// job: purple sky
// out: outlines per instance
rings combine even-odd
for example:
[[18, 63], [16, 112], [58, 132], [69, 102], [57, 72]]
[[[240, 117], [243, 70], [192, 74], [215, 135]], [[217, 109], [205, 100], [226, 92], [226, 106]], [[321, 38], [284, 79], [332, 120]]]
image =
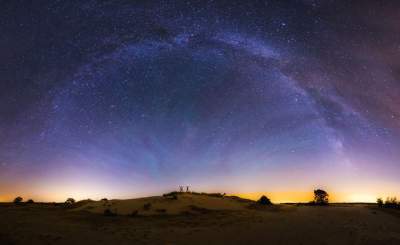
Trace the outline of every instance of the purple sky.
[[157, 194], [175, 189], [180, 185], [189, 185], [195, 190], [234, 193], [271, 193], [279, 201], [298, 199], [276, 194], [311, 191], [315, 188], [326, 188], [341, 201], [372, 201], [378, 196], [399, 194], [400, 144], [400, 4], [395, 1], [279, 1], [173, 1], [163, 2], [152, 1], [115, 3], [98, 1], [45, 2], [40, 4], [11, 1], [3, 4], [0, 10], [0, 79], [0, 201], [8, 200], [18, 195], [44, 200], [63, 200], [70, 196], [77, 198], [123, 198]]

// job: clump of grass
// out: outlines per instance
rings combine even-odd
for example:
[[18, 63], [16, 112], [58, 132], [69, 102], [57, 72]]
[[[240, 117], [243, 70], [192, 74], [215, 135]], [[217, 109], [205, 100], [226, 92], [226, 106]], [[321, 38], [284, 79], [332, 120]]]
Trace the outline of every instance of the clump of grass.
[[105, 209], [103, 213], [104, 216], [110, 216], [108, 217], [112, 216], [116, 216], [117, 214], [117, 212], [114, 212], [110, 209]]
[[156, 212], [161, 213], [165, 213], [168, 211], [165, 209], [156, 209]]
[[132, 211], [132, 213], [128, 216], [132, 217], [134, 217], [138, 216], [138, 212], [139, 214], [138, 210], [136, 210]]
[[217, 197], [221, 198], [225, 196], [225, 193], [221, 194], [223, 193], [205, 193], [203, 194], [211, 197]]
[[199, 207], [194, 205], [190, 205], [189, 208], [193, 211], [200, 213], [207, 213], [211, 212], [211, 210], [206, 208]]
[[223, 193], [210, 193], [200, 192], [202, 193], [196, 192], [190, 192], [191, 194], [196, 195], [203, 195], [213, 197], [219, 197], [221, 198], [225, 196], [226, 195], [225, 193], [221, 194]]
[[89, 206], [85, 207], [86, 210], [90, 210], [96, 208], [93, 206]]
[[151, 205], [152, 207], [151, 203], [147, 203], [143, 205], [143, 209], [147, 211], [151, 209]]

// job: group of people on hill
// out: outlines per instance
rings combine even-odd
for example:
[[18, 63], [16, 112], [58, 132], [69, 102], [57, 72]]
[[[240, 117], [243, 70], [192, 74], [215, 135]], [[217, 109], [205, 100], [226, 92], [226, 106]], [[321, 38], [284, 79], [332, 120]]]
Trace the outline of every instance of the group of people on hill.
[[[185, 186], [179, 186], [179, 192], [184, 192], [184, 188]], [[186, 186], [186, 193], [187, 192], [189, 192], [189, 186]]]

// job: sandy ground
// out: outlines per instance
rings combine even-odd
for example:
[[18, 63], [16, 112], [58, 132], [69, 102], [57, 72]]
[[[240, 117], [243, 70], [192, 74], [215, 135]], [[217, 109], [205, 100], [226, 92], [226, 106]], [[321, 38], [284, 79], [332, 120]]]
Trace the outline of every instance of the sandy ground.
[[[246, 208], [243, 203], [235, 203], [227, 199], [230, 209], [222, 210], [219, 201], [225, 202], [225, 200], [202, 200], [206, 206], [215, 202], [219, 203], [215, 209], [211, 210], [195, 208], [193, 212], [182, 206], [176, 205], [189, 212], [175, 215], [166, 213], [155, 215], [144, 214], [133, 217], [126, 215], [121, 215], [108, 217], [100, 213], [100, 203], [87, 203], [77, 210], [67, 209], [61, 206], [38, 204], [26, 204], [22, 205], [0, 204], [0, 244], [153, 244], [364, 244], [400, 244], [400, 211], [380, 209], [364, 205], [334, 205], [326, 207], [279, 205], [272, 207], [252, 209]], [[140, 208], [138, 201], [128, 200], [124, 201], [115, 201], [114, 207], [127, 212]], [[162, 200], [160, 206], [152, 205], [156, 209], [169, 207]], [[153, 198], [152, 202], [159, 202], [159, 198]], [[199, 200], [191, 201], [200, 206]], [[151, 199], [139, 200], [147, 203]], [[133, 208], [127, 207], [134, 202]], [[95, 207], [87, 210], [88, 205]], [[183, 199], [182, 202], [192, 202]]]

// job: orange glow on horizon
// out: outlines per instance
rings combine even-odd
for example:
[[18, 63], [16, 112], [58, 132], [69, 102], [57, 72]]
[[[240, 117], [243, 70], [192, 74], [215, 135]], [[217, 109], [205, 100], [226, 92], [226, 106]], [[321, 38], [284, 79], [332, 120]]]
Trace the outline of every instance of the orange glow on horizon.
[[[283, 191], [281, 192], [262, 192], [240, 193], [233, 193], [230, 195], [235, 195], [244, 198], [253, 200], [257, 200], [263, 195], [267, 196], [274, 203], [303, 203], [308, 202], [313, 200], [313, 192], [297, 191]], [[12, 201], [15, 197], [19, 196], [23, 197], [24, 201], [25, 201], [31, 198], [36, 201], [49, 202], [63, 202], [68, 197], [72, 197], [77, 200], [81, 200], [91, 198], [95, 200], [98, 199], [102, 199], [99, 197], [107, 197], [107, 195], [96, 195], [96, 197], [91, 197], [91, 195], [84, 195], [80, 192], [79, 195], [70, 195], [62, 194], [54, 195], [38, 196], [21, 193], [21, 194], [4, 194], [0, 196], [0, 202], [8, 202]], [[377, 195], [365, 193], [352, 193], [347, 194], [339, 193], [329, 193], [330, 197], [329, 198], [330, 202], [367, 202], [374, 203], [379, 196], [384, 199], [388, 196], [394, 196], [392, 195]], [[126, 198], [120, 198], [123, 199], [130, 199], [131, 197], [127, 196]]]
[[240, 197], [249, 199], [253, 200], [257, 200], [263, 195], [267, 196], [271, 201], [275, 203], [296, 202], [308, 202], [312, 200], [313, 200], [313, 194], [310, 192], [300, 192], [290, 191], [287, 191], [283, 192], [260, 192], [244, 193], [234, 194]]
[[[257, 201], [262, 195], [266, 196], [274, 203], [304, 203], [312, 201], [314, 196], [312, 191], [308, 192], [300, 191], [285, 191], [281, 192], [260, 192], [246, 193], [232, 194], [240, 197], [249, 199]], [[380, 197], [384, 199], [388, 196], [392, 195], [379, 195], [364, 193], [329, 193], [328, 191], [329, 195], [329, 202], [346, 202], [353, 203], [359, 202], [372, 203], [376, 202], [376, 199]]]
[[[77, 200], [89, 199], [98, 200], [102, 198], [115, 199], [127, 199], [151, 196], [161, 195], [166, 192], [156, 189], [139, 192], [136, 190], [122, 190], [125, 184], [110, 184], [110, 182], [99, 183], [94, 180], [88, 180], [83, 183], [76, 183], [73, 181], [66, 181], [58, 180], [58, 182], [63, 182], [63, 184], [54, 184], [54, 180], [46, 183], [36, 183], [29, 186], [19, 186], [5, 185], [1, 186], [2, 190], [0, 194], [0, 202], [8, 202], [13, 201], [15, 197], [20, 196], [25, 200], [32, 199], [37, 202], [64, 202], [67, 198], [71, 197]], [[352, 184], [344, 183], [340, 186], [336, 186], [333, 188], [320, 187], [329, 193], [329, 202], [364, 202], [375, 203], [377, 198], [385, 199], [388, 197], [400, 197], [400, 194], [394, 183], [386, 182], [370, 182], [368, 183], [359, 181]], [[267, 196], [274, 203], [283, 203], [290, 202], [294, 203], [301, 202], [308, 202], [313, 200], [313, 190], [318, 187], [308, 186], [294, 189], [291, 187], [284, 188], [270, 187], [271, 191], [246, 191], [253, 189], [249, 187], [244, 188], [240, 191], [235, 191], [235, 186], [230, 189], [227, 185], [223, 188], [219, 189], [207, 186], [199, 186], [198, 189], [193, 189], [198, 192], [225, 192], [229, 194], [253, 200], [257, 200], [263, 195]], [[172, 187], [169, 191], [173, 191]]]

